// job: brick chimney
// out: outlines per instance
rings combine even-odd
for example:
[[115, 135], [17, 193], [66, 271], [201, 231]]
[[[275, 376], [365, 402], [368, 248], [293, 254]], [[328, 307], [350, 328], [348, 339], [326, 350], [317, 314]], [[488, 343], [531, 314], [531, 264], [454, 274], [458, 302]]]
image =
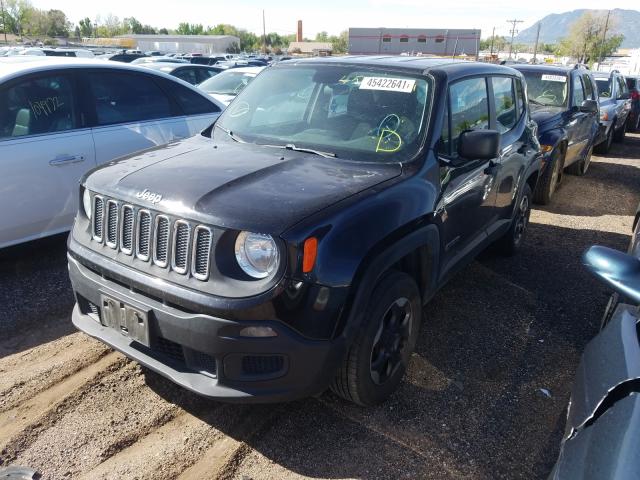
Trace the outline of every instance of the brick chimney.
[[296, 41], [298, 42], [302, 42], [303, 40], [302, 20], [298, 20], [297, 25], [297, 30]]

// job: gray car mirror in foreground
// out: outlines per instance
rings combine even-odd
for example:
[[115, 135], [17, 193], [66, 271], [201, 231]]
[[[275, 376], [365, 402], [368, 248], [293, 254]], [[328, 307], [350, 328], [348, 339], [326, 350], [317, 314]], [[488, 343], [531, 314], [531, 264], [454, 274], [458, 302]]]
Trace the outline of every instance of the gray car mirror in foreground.
[[500, 135], [498, 131], [492, 130], [468, 130], [461, 133], [458, 146], [458, 153], [460, 157], [470, 160], [488, 160], [497, 158], [499, 156], [500, 144]]
[[597, 246], [592, 246], [585, 253], [583, 257], [583, 263], [594, 275], [602, 280], [616, 291], [625, 297], [634, 301], [640, 303], [640, 260], [632, 256], [607, 247]]
[[597, 113], [598, 111], [598, 103], [596, 100], [586, 99], [588, 100], [583, 101], [580, 107], [580, 111], [586, 113]]

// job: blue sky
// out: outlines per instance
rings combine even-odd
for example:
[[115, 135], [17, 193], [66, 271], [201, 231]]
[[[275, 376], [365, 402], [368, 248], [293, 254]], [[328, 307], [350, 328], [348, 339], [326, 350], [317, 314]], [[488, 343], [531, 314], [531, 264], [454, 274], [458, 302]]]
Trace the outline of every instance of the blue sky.
[[[579, 8], [602, 8], [607, 2], [588, 0], [566, 0], [561, 2], [548, 0], [521, 0], [514, 2], [487, 0], [457, 0], [453, 2], [431, 2], [416, 0], [323, 0], [311, 2], [287, 0], [256, 1], [252, 0], [221, 1], [217, 0], [186, 0], [163, 2], [155, 0], [111, 0], [104, 2], [87, 2], [83, 0], [31, 0], [36, 7], [44, 9], [58, 8], [64, 11], [74, 23], [87, 16], [94, 20], [98, 14], [103, 18], [110, 14], [120, 17], [133, 16], [143, 23], [159, 27], [175, 28], [179, 22], [201, 23], [206, 26], [221, 23], [228, 23], [256, 32], [262, 32], [262, 9], [265, 9], [267, 30], [283, 34], [294, 33], [297, 19], [303, 20], [305, 36], [310, 37], [323, 30], [336, 34], [351, 27], [381, 27], [468, 28], [481, 28], [483, 37], [490, 35], [492, 27], [496, 26], [496, 33], [507, 36], [509, 28], [506, 19], [517, 18], [525, 21], [519, 28], [524, 29], [549, 13], [560, 13]], [[640, 3], [636, 1], [622, 0], [605, 5], [609, 8], [640, 9]]]

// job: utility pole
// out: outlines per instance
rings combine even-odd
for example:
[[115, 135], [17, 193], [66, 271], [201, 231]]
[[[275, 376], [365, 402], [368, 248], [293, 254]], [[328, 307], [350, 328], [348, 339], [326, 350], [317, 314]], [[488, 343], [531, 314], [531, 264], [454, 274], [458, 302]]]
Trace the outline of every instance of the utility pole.
[[607, 13], [607, 14], [604, 31], [603, 33], [603, 37], [600, 48], [599, 63], [601, 63], [604, 58], [602, 54], [604, 46], [604, 44], [606, 41], [606, 35], [607, 33], [610, 16], [611, 11], [610, 9]]
[[512, 53], [514, 40], [515, 35], [518, 33], [516, 27], [518, 23], [523, 23], [523, 20], [514, 19], [512, 20], [507, 20], [507, 23], [509, 23], [512, 25], [512, 29], [510, 31], [511, 35], [511, 39], [509, 51], [509, 59], [513, 58], [512, 57]]
[[535, 44], [534, 49], [533, 62], [535, 65], [537, 58], [537, 53], [538, 49], [539, 41], [541, 26], [541, 22], [539, 22], [537, 27], [537, 31]]
[[8, 43], [7, 38], [5, 13], [4, 6], [4, 1], [2, 0], [0, 0], [0, 5], [2, 13], [2, 23], [3, 25], [4, 39], [6, 45]]
[[493, 53], [495, 36], [495, 25], [493, 28], [491, 40], [490, 52], [490, 56], [491, 58], [493, 57]]
[[266, 54], [267, 52], [266, 33], [265, 13], [264, 9], [262, 13], [263, 19], [263, 53]]

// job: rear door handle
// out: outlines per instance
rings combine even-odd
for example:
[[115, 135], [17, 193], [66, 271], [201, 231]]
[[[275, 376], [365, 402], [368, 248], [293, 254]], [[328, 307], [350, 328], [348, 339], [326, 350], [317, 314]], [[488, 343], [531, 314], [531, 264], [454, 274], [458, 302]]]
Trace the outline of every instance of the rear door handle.
[[62, 166], [68, 164], [78, 163], [84, 161], [84, 155], [61, 155], [49, 161], [50, 166]]

